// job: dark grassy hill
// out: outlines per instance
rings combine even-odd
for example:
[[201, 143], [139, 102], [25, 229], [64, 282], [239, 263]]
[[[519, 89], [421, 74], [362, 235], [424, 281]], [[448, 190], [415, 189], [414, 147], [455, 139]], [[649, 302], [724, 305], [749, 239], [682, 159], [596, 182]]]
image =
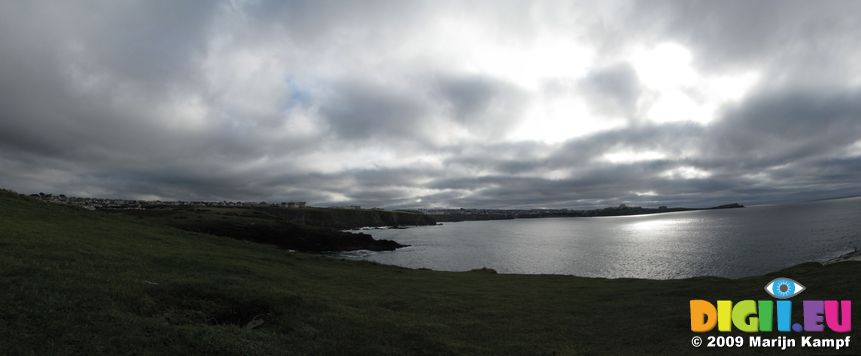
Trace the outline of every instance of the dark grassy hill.
[[342, 229], [348, 229], [369, 226], [402, 226], [435, 225], [437, 221], [426, 215], [417, 213], [400, 211], [361, 209], [308, 208], [299, 209], [255, 208], [259, 211], [296, 223], [314, 226], [328, 227]]
[[[142, 223], [168, 226], [188, 231], [233, 238], [275, 245], [284, 248], [308, 252], [359, 250], [392, 250], [405, 246], [389, 240], [374, 240], [371, 235], [362, 233], [344, 232], [332, 227], [324, 227], [328, 224], [306, 225], [304, 220], [296, 218], [305, 210], [319, 211], [317, 215], [335, 219], [342, 212], [334, 209], [289, 209], [267, 208], [222, 208], [200, 207], [162, 207], [143, 210], [101, 210], [105, 213], [130, 216]], [[360, 214], [358, 220], [371, 222], [370, 214]], [[397, 217], [395, 213], [389, 212], [388, 217]]]
[[132, 216], [142, 221], [174, 227], [183, 230], [276, 245], [283, 248], [309, 252], [358, 250], [372, 250], [376, 251], [391, 250], [405, 246], [389, 240], [374, 240], [371, 235], [338, 230], [358, 227], [375, 226], [431, 225], [436, 223], [433, 219], [423, 214], [395, 211], [309, 208], [289, 209], [266, 207], [213, 207], [191, 206], [161, 206], [144, 210], [122, 209], [106, 209], [101, 211], [108, 213]]
[[145, 210], [117, 210], [113, 211], [137, 216], [152, 218], [191, 218], [202, 215], [215, 215], [237, 219], [262, 219], [309, 226], [338, 229], [350, 229], [369, 226], [373, 227], [386, 226], [408, 226], [433, 225], [437, 222], [427, 215], [411, 212], [384, 210], [362, 209], [314, 208], [297, 208], [253, 207], [183, 207], [166, 206], [158, 208]]
[[[691, 354], [703, 351], [691, 348], [687, 312], [689, 298], [766, 299], [761, 287], [776, 275], [788, 276], [806, 284], [805, 299], [824, 298], [861, 299], [861, 263], [847, 262], [824, 266], [809, 263], [771, 275], [734, 280], [711, 278], [663, 281], [623, 279], [615, 280], [562, 276], [506, 275], [478, 272], [456, 273], [406, 269], [295, 253], [255, 243], [183, 231], [144, 219], [47, 204], [0, 192], [0, 346], [5, 354], [25, 355], [110, 354], [224, 354], [247, 355], [280, 354]], [[798, 349], [782, 354], [835, 353], [831, 350]], [[858, 344], [843, 352], [858, 353]], [[749, 351], [745, 349], [728, 349], [725, 353]]]

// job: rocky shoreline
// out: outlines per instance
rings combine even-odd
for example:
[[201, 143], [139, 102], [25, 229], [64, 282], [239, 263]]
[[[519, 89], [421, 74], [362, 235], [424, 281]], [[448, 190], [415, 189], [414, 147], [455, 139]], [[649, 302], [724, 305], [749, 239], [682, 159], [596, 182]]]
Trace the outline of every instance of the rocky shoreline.
[[847, 261], [861, 261], [861, 251], [856, 247], [854, 247], [852, 252], [849, 252], [834, 258], [827, 260], [823, 264], [827, 265]]

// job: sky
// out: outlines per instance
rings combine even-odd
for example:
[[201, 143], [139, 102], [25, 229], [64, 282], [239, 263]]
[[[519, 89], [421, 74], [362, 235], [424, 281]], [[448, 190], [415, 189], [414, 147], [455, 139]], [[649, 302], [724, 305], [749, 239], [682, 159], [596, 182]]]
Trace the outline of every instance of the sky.
[[0, 186], [24, 193], [62, 193], [75, 196], [173, 200], [305, 201], [319, 206], [515, 208], [586, 208], [619, 205], [708, 206], [727, 203], [774, 204], [861, 194], [861, 26], [859, 1], [394, 1], [171, 1], [165, 0], [11, 1], [0, 2]]

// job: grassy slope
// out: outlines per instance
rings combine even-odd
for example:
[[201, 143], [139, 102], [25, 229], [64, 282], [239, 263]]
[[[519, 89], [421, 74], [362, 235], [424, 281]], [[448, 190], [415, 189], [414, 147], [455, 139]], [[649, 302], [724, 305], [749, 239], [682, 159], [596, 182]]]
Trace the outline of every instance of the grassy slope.
[[[259, 354], [302, 353], [408, 353], [425, 354], [470, 353], [568, 354], [579, 353], [690, 353], [687, 302], [691, 297], [743, 299], [765, 299], [761, 288], [773, 275], [736, 280], [705, 278], [671, 281], [594, 279], [560, 276], [497, 275], [477, 272], [455, 273], [413, 270], [299, 254], [247, 242], [183, 232], [166, 227], [145, 225], [136, 219], [45, 204], [0, 193], [0, 338], [5, 354], [165, 354], [190, 353]], [[842, 263], [823, 267], [816, 264], [801, 265], [781, 273], [806, 284], [805, 298], [825, 297], [861, 300], [861, 263]], [[239, 327], [261, 313], [266, 323], [252, 331]], [[848, 351], [861, 351], [860, 344]], [[852, 323], [859, 328], [856, 315]]]
[[421, 214], [401, 211], [358, 209], [314, 208], [315, 207], [301, 208], [242, 207], [163, 207], [162, 208], [143, 210], [117, 210], [113, 212], [161, 220], [170, 223], [178, 219], [192, 220], [199, 219], [218, 219], [276, 221], [319, 227], [341, 229], [348, 229], [368, 226], [431, 225], [437, 224], [434, 218]]
[[[183, 230], [276, 245], [288, 249], [318, 252], [322, 251], [367, 250], [392, 250], [401, 246], [393, 241], [375, 240], [368, 234], [344, 232], [325, 225], [306, 225], [298, 218], [309, 212], [313, 212], [328, 219], [333, 219], [341, 215], [341, 210], [331, 209], [221, 208], [174, 207], [166, 207], [146, 210], [106, 210], [111, 214], [133, 216], [141, 223], [170, 226]], [[358, 211], [357, 217], [368, 225], [383, 213], [391, 217], [414, 215], [418, 214], [375, 211], [343, 210], [349, 212]]]

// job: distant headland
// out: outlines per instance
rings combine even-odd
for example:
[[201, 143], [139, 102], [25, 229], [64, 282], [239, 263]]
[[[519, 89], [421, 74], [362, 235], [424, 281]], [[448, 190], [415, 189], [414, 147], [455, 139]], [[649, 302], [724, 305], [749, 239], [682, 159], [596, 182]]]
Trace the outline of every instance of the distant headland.
[[[457, 209], [449, 208], [411, 209], [397, 210], [402, 213], [409, 213], [425, 216], [421, 219], [409, 218], [405, 221], [389, 218], [379, 218], [379, 214], [350, 213], [351, 219], [336, 218], [337, 213], [330, 210], [344, 210], [386, 212], [391, 211], [378, 208], [363, 209], [356, 205], [323, 208], [310, 206], [303, 202], [280, 202], [274, 203], [262, 202], [222, 201], [183, 201], [139, 200], [73, 197], [60, 194], [37, 193], [28, 195], [32, 198], [53, 203], [76, 206], [91, 210], [147, 210], [173, 208], [221, 208], [274, 209], [283, 210], [281, 215], [285, 215], [285, 211], [292, 212], [291, 216], [301, 216], [299, 223], [326, 227], [347, 229], [365, 227], [416, 225], [432, 225], [438, 222], [449, 222], [516, 219], [522, 218], [573, 217], [594, 217], [640, 215], [687, 211], [744, 208], [744, 204], [734, 203], [705, 208], [670, 207], [664, 206], [652, 208], [622, 204], [618, 206], [587, 210], [567, 209], [474, 209], [463, 208]], [[314, 216], [325, 216], [324, 221], [308, 223], [305, 212], [315, 211]], [[322, 209], [330, 211], [324, 213]]]
[[686, 211], [744, 208], [744, 204], [732, 203], [706, 208], [667, 207], [663, 206], [652, 208], [633, 206], [622, 204], [616, 207], [609, 207], [601, 209], [582, 210], [562, 209], [530, 209], [526, 210], [508, 209], [420, 209], [416, 211], [433, 217], [436, 221], [447, 222], [486, 220], [498, 220], [522, 218], [572, 217], [593, 217], [639, 215]]

